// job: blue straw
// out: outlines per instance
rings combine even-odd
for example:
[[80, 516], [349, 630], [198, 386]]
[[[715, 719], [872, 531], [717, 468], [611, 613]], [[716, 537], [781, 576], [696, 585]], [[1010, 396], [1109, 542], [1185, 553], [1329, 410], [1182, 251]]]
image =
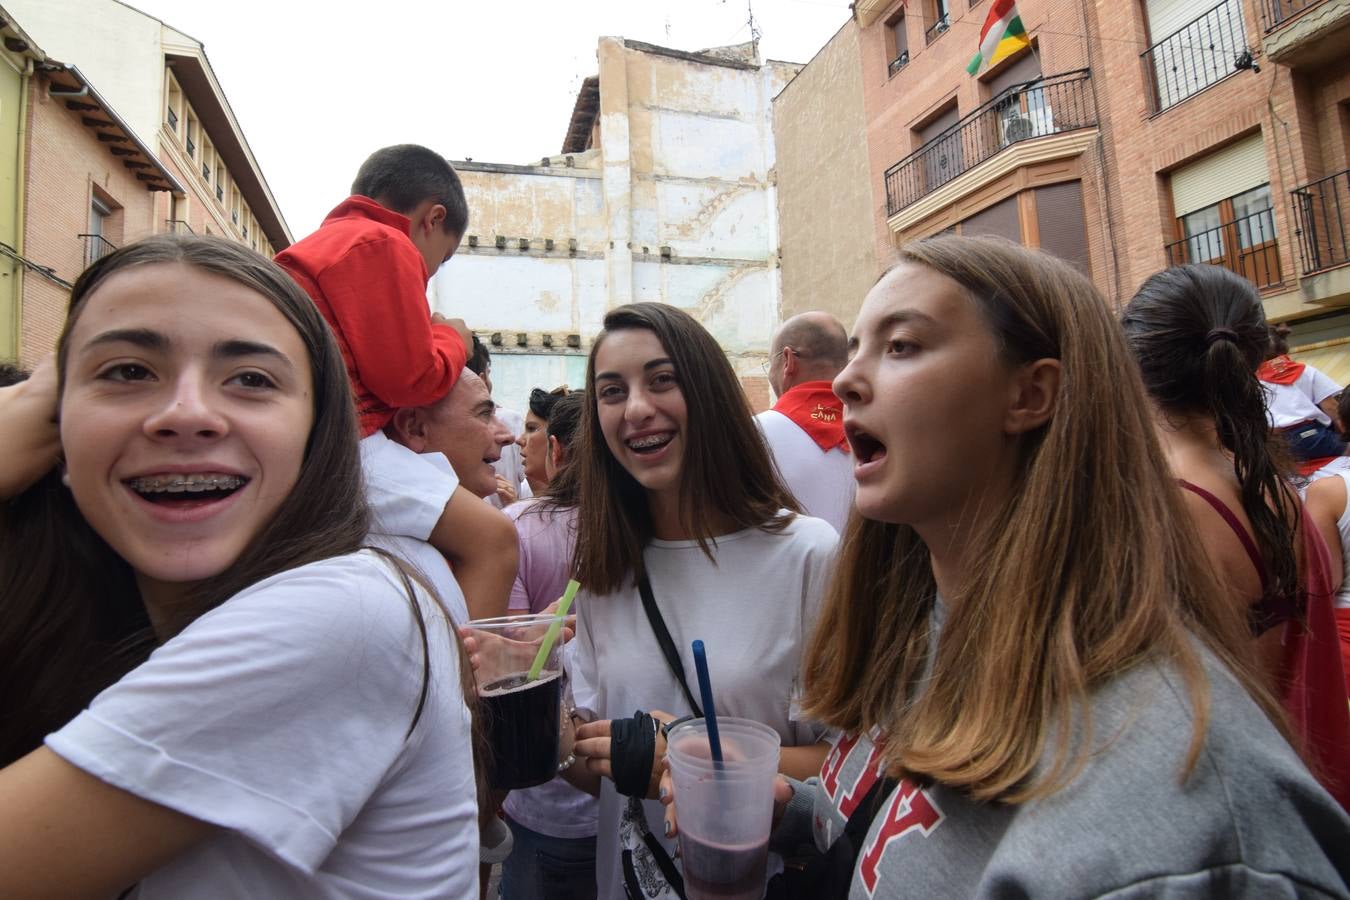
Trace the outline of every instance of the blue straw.
[[695, 640], [692, 644], [695, 665], [703, 703], [705, 720], [710, 747], [714, 763], [723, 764], [723, 755], [718, 728], [705, 649], [702, 640]]

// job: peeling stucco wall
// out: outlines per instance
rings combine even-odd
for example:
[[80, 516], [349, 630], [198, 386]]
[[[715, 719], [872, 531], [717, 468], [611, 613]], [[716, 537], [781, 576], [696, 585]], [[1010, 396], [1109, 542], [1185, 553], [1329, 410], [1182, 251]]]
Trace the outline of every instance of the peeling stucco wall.
[[[602, 37], [598, 50], [600, 95], [598, 143], [585, 153], [549, 158], [537, 167], [458, 163], [472, 212], [469, 233], [458, 254], [432, 279], [432, 303], [437, 312], [464, 317], [477, 332], [503, 334], [493, 367], [500, 402], [519, 404], [513, 371], [528, 364], [513, 353], [538, 357], [585, 353], [607, 310], [632, 301], [657, 300], [688, 310], [710, 329], [742, 376], [759, 377], [772, 332], [781, 318], [772, 101], [801, 67], [787, 63], [748, 61], [730, 54], [723, 61]], [[579, 347], [567, 350], [566, 336], [579, 335]], [[551, 335], [554, 350], [541, 347], [545, 335]]]

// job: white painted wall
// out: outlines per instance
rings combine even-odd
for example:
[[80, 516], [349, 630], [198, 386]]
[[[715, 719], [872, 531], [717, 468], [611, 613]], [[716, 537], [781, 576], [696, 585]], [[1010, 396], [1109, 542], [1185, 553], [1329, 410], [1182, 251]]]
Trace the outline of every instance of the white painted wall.
[[158, 20], [113, 0], [5, 0], [4, 6], [49, 57], [80, 69], [148, 147], [158, 147], [155, 137], [165, 114], [163, 108], [164, 63], [162, 46], [164, 25]]

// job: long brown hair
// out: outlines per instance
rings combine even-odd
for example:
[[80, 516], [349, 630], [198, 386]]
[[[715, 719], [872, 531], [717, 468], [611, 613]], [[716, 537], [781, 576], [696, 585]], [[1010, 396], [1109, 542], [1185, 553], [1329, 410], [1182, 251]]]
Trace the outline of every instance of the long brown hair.
[[[929, 631], [937, 596], [928, 549], [912, 527], [861, 519], [856, 510], [847, 528], [838, 570], [806, 654], [806, 715], [847, 732], [885, 729], [887, 762], [898, 772], [946, 784], [978, 799], [1020, 802], [1056, 791], [1080, 768], [1092, 746], [1089, 693], [1112, 677], [1150, 658], [1172, 661], [1183, 674], [1195, 720], [1185, 772], [1189, 772], [1202, 746], [1209, 715], [1209, 689], [1193, 637], [1229, 667], [1278, 725], [1281, 714], [1253, 676], [1243, 624], [1218, 592], [1153, 432], [1150, 407], [1118, 325], [1089, 280], [1059, 260], [1000, 240], [943, 236], [912, 244], [901, 250], [901, 261], [930, 268], [960, 283], [983, 314], [1009, 366], [1043, 358], [1057, 358], [1063, 366], [1055, 413], [1048, 423], [1020, 440], [1014, 485], [1002, 508], [990, 510], [969, 541], [981, 552], [955, 596], [946, 597], [939, 637], [931, 653]], [[1051, 734], [1057, 734], [1051, 765], [1033, 778]], [[1076, 715], [1083, 737], [1070, 745]]]
[[[0, 506], [0, 656], [0, 766], [38, 747], [44, 735], [68, 722], [99, 692], [142, 661], [155, 646], [131, 567], [87, 524], [55, 471], [20, 496]], [[314, 388], [313, 419], [296, 485], [234, 563], [218, 575], [202, 582], [172, 614], [165, 638], [245, 588], [273, 574], [361, 549], [370, 525], [358, 449], [355, 411], [344, 363], [334, 337], [309, 297], [272, 261], [233, 242], [217, 238], [160, 235], [120, 249], [92, 264], [74, 284], [66, 324], [57, 347], [58, 370], [64, 386], [69, 337], [90, 295], [111, 275], [141, 265], [180, 263], [238, 282], [269, 299], [297, 331], [307, 351]], [[426, 626], [404, 571], [410, 602], [427, 652]], [[461, 680], [467, 685], [466, 702], [475, 698], [465, 653], [461, 652]]]
[[729, 523], [737, 530], [754, 527], [780, 533], [792, 519], [783, 510], [798, 511], [798, 504], [778, 477], [752, 418], [751, 408], [725, 354], [705, 328], [687, 313], [663, 303], [643, 302], [615, 308], [605, 316], [603, 329], [592, 345], [586, 376], [587, 401], [580, 428], [576, 466], [580, 498], [575, 563], [578, 580], [594, 593], [610, 593], [643, 573], [643, 549], [654, 535], [645, 489], [616, 460], [606, 444], [597, 413], [596, 357], [607, 335], [620, 330], [646, 330], [654, 333], [671, 361], [688, 410], [679, 496], [680, 522], [711, 560], [717, 522]]
[[[1225, 269], [1206, 265], [1190, 265], [1168, 268], [1149, 277], [1126, 306], [1120, 318], [1149, 394], [1165, 414], [1204, 416], [1214, 422], [1220, 444], [1232, 454], [1242, 504], [1271, 575], [1267, 596], [1295, 596], [1300, 586], [1293, 523], [1297, 518], [1297, 497], [1282, 475], [1281, 461], [1270, 450], [1273, 443], [1267, 416], [1265, 393], [1255, 373], [1269, 349], [1270, 335], [1258, 293], [1249, 281]], [[1258, 634], [1270, 625], [1254, 619], [1253, 627]]]

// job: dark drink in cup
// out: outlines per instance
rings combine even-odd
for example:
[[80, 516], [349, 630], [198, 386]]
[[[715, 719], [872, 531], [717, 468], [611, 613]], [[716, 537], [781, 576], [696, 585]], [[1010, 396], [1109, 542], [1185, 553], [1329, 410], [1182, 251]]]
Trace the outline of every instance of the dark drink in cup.
[[491, 753], [489, 782], [493, 788], [505, 790], [533, 787], [551, 780], [557, 772], [561, 717], [561, 671], [545, 669], [535, 681], [527, 681], [526, 672], [519, 672], [486, 684], [479, 691], [480, 705]]
[[705, 843], [683, 830], [680, 835], [680, 851], [683, 864], [686, 892], [690, 900], [703, 900], [707, 898], [726, 898], [730, 900], [759, 900], [764, 894], [767, 857], [767, 840], [753, 845], [738, 846]]

